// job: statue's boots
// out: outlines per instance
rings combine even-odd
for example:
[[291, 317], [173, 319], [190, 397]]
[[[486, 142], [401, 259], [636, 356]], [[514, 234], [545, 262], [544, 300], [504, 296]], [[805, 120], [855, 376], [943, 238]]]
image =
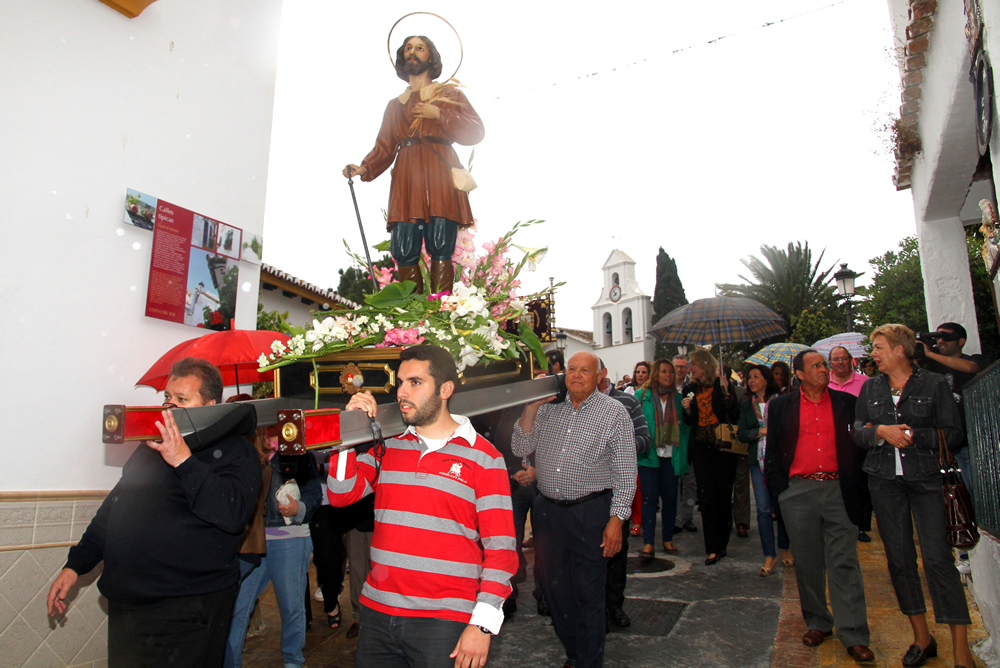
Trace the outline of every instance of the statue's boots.
[[451, 291], [454, 284], [454, 264], [450, 261], [443, 261], [433, 260], [431, 268], [431, 279], [432, 287], [431, 292], [436, 293], [444, 291]]
[[399, 266], [398, 270], [400, 279], [400, 281], [412, 281], [416, 284], [415, 293], [419, 294], [423, 293], [423, 280], [419, 265], [414, 265], [410, 266]]

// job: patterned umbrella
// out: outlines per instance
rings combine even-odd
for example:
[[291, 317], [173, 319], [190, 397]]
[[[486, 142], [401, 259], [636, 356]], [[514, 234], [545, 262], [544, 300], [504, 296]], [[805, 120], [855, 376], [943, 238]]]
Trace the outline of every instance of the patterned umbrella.
[[809, 347], [803, 344], [788, 342], [767, 345], [749, 357], [744, 361], [748, 364], [755, 364], [770, 365], [778, 361], [783, 361], [791, 365], [792, 360], [800, 351], [809, 349]]
[[869, 355], [867, 338], [864, 334], [858, 333], [850, 332], [838, 334], [821, 340], [813, 344], [812, 348], [816, 350], [828, 358], [833, 347], [841, 346], [846, 348], [853, 358], [865, 357]]
[[697, 300], [671, 311], [653, 326], [652, 331], [662, 342], [692, 345], [722, 345], [763, 340], [773, 336], [785, 334], [784, 322], [781, 317], [760, 303], [747, 298], [716, 297]]

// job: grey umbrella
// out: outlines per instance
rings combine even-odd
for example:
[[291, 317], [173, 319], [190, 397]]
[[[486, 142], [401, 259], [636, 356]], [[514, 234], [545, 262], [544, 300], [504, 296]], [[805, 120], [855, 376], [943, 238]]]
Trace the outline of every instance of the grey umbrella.
[[675, 309], [659, 320], [652, 328], [652, 332], [661, 342], [691, 345], [722, 345], [758, 341], [774, 336], [786, 334], [783, 318], [758, 302], [746, 298], [724, 297], [701, 299]]

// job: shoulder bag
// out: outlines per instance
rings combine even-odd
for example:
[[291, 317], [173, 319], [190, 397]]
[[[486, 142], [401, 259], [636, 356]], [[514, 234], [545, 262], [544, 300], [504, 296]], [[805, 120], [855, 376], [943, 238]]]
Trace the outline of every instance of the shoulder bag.
[[976, 523], [972, 501], [956, 461], [950, 451], [943, 430], [938, 428], [939, 461], [943, 480], [943, 498], [945, 507], [948, 543], [953, 547], [965, 550], [972, 549], [978, 543], [980, 536]]

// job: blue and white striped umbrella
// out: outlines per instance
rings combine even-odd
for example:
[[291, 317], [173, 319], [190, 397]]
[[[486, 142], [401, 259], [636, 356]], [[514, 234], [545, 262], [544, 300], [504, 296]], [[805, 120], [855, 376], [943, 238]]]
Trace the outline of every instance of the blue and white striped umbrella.
[[760, 364], [769, 366], [778, 361], [783, 361], [790, 365], [794, 357], [803, 350], [808, 350], [809, 346], [802, 344], [790, 342], [783, 342], [768, 345], [762, 348], [745, 360], [746, 364]]

